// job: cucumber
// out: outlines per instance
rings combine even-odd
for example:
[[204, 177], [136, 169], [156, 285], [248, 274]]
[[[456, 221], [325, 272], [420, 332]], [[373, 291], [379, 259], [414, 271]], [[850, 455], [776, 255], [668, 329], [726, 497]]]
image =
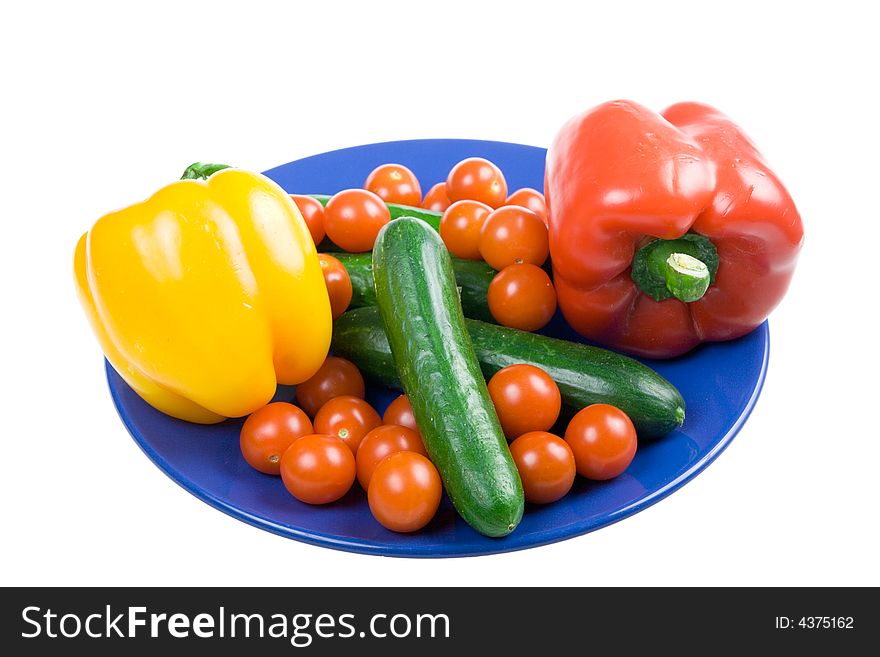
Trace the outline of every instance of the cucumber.
[[508, 535], [521, 521], [524, 505], [522, 486], [493, 406], [465, 325], [450, 257], [438, 233], [418, 219], [403, 217], [387, 224], [379, 233], [373, 252], [373, 269], [378, 311], [396, 371], [408, 396], [427, 451], [440, 473], [448, 495], [459, 514], [478, 532], [491, 537]]
[[348, 273], [352, 287], [352, 295], [348, 308], [352, 309], [376, 305], [376, 298], [373, 277], [372, 252], [356, 253], [330, 251], [326, 254], [338, 259]]
[[[465, 316], [488, 322], [495, 323], [488, 306], [488, 287], [497, 272], [491, 266], [482, 261], [467, 260], [451, 257], [457, 286], [460, 290], [460, 301]], [[351, 280], [353, 293], [349, 308], [355, 308], [377, 305], [372, 272], [372, 253], [361, 253], [331, 252], [330, 255], [338, 259], [346, 269]]]
[[[532, 364], [546, 371], [559, 387], [563, 401], [569, 410], [575, 411], [594, 403], [607, 403], [618, 407], [631, 417], [640, 438], [650, 438], [664, 435], [684, 423], [685, 402], [676, 388], [652, 369], [631, 358], [604, 349], [489, 324], [474, 320], [464, 320], [485, 378], [508, 365], [518, 363]], [[331, 351], [352, 361], [367, 375], [390, 388], [401, 389], [401, 385], [377, 308], [362, 308], [347, 312], [334, 322]]]

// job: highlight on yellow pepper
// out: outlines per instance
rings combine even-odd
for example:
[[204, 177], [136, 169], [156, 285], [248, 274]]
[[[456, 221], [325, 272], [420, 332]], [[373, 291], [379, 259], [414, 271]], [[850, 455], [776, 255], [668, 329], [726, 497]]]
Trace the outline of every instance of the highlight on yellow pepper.
[[184, 179], [164, 187], [146, 201], [101, 217], [77, 244], [73, 263], [78, 295], [104, 353], [115, 370], [145, 401], [164, 413], [185, 420], [205, 424], [248, 414], [270, 401], [278, 384], [297, 384], [313, 376], [327, 355], [331, 336], [331, 306], [314, 244], [297, 206], [277, 184], [260, 174], [215, 166], [207, 180]]

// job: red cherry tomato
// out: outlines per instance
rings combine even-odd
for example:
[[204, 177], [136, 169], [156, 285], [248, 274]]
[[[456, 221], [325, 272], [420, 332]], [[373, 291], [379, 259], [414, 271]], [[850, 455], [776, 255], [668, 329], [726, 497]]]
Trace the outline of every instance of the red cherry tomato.
[[313, 433], [313, 426], [307, 415], [295, 405], [284, 402], [272, 402], [252, 413], [243, 424], [240, 434], [240, 448], [246, 462], [258, 471], [272, 475], [279, 475], [281, 457], [290, 444], [303, 436]]
[[549, 255], [549, 241], [547, 227], [537, 214], [528, 209], [517, 206], [504, 206], [494, 211], [484, 220], [479, 241], [479, 251], [483, 259], [495, 269], [500, 270], [509, 265], [527, 263], [541, 266]]
[[512, 193], [505, 201], [505, 205], [511, 205], [523, 207], [532, 211], [540, 217], [546, 225], [548, 221], [546, 203], [544, 195], [535, 189], [534, 188], [521, 188]]
[[406, 394], [401, 394], [387, 407], [383, 415], [383, 424], [390, 425], [400, 425], [414, 430], [418, 433], [418, 427], [414, 416], [413, 411]]
[[636, 431], [629, 417], [622, 410], [607, 404], [594, 404], [579, 411], [572, 419], [565, 433], [565, 439], [573, 451], [578, 474], [592, 480], [605, 480], [613, 478], [624, 472], [634, 458], [637, 448], [637, 438]]
[[453, 202], [461, 200], [475, 200], [486, 204], [496, 209], [503, 204], [507, 196], [507, 184], [502, 171], [493, 163], [483, 158], [473, 157], [461, 161], [454, 166], [448, 174], [446, 191], [449, 199]]
[[354, 396], [340, 396], [330, 400], [319, 410], [314, 419], [314, 427], [316, 432], [337, 436], [356, 454], [359, 444], [367, 433], [381, 424], [381, 419], [372, 406], [362, 399]]
[[305, 221], [314, 242], [316, 246], [325, 238], [324, 220], [324, 207], [320, 202], [310, 196], [300, 195], [290, 195], [300, 211]]
[[376, 466], [385, 458], [391, 454], [402, 451], [411, 451], [427, 456], [425, 448], [418, 433], [410, 428], [398, 425], [389, 425], [385, 424], [375, 428], [366, 434], [359, 446], [356, 454], [357, 478], [364, 490], [368, 490], [369, 483]]
[[336, 319], [344, 313], [350, 304], [353, 292], [352, 285], [348, 272], [339, 260], [329, 254], [321, 253], [318, 256], [330, 300], [332, 319]]
[[571, 488], [575, 478], [576, 470], [575, 458], [571, 448], [564, 440], [553, 434], [542, 431], [533, 431], [520, 436], [510, 444], [510, 450], [521, 479], [526, 501], [537, 504], [545, 504], [557, 501], [567, 494]]
[[438, 212], [442, 212], [446, 210], [451, 203], [447, 195], [445, 182], [441, 182], [432, 186], [422, 201], [422, 207], [426, 209]]
[[390, 212], [382, 199], [372, 192], [362, 189], [350, 189], [339, 192], [330, 199], [324, 210], [324, 226], [327, 236], [339, 247], [350, 252], [365, 252], [371, 250], [381, 228], [390, 221]]
[[357, 367], [348, 360], [339, 357], [329, 356], [316, 373], [308, 380], [296, 386], [296, 398], [299, 405], [306, 413], [313, 417], [326, 402], [335, 397], [346, 395], [363, 398], [365, 394], [365, 385], [363, 377]]
[[411, 170], [400, 164], [389, 163], [377, 167], [369, 174], [364, 185], [365, 189], [374, 193], [387, 203], [400, 204], [414, 206], [419, 206], [421, 199], [421, 189], [418, 179]]
[[488, 390], [505, 434], [510, 440], [529, 432], [549, 430], [557, 420], [561, 409], [561, 395], [557, 385], [544, 370], [529, 364], [514, 364], [501, 369], [492, 376], [488, 384]]
[[541, 268], [531, 264], [517, 264], [506, 267], [495, 276], [489, 285], [487, 297], [490, 311], [493, 317], [502, 325], [527, 331], [535, 331], [545, 326], [554, 315], [557, 302], [555, 289], [548, 275]]
[[373, 473], [368, 490], [368, 499], [370, 510], [379, 523], [390, 530], [398, 532], [413, 532], [425, 526], [435, 514], [440, 502], [442, 487], [440, 476], [434, 465], [423, 455], [409, 451], [402, 451], [391, 454], [381, 461]]
[[447, 248], [451, 254], [460, 258], [475, 260], [481, 260], [479, 246], [482, 226], [487, 217], [491, 214], [492, 210], [489, 206], [478, 201], [462, 200], [454, 203], [446, 209], [440, 221], [439, 232]]
[[349, 448], [339, 439], [333, 436], [317, 434], [313, 434], [301, 438], [291, 444], [281, 458], [280, 472], [284, 485], [291, 494], [302, 502], [313, 504], [326, 504], [337, 500], [348, 492], [355, 478], [356, 469], [355, 460]]

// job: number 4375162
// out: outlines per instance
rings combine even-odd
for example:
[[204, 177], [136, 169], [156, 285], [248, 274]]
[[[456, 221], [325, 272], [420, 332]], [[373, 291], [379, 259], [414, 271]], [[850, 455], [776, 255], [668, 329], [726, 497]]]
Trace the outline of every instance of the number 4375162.
[[805, 617], [795, 618], [783, 616], [777, 616], [775, 620], [775, 629], [853, 629], [854, 625], [854, 621], [853, 617], [803, 616]]

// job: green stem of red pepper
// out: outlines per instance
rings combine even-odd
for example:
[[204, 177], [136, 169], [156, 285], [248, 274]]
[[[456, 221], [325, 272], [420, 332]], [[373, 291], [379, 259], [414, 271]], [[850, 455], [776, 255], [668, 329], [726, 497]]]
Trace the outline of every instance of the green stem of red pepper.
[[694, 233], [689, 233], [681, 238], [673, 240], [656, 239], [646, 244], [636, 252], [632, 266], [632, 277], [639, 289], [657, 301], [675, 297], [684, 302], [692, 302], [702, 298], [709, 286], [714, 282], [718, 266], [718, 257], [716, 248], [708, 238]]
[[183, 173], [180, 180], [195, 179], [206, 179], [218, 171], [223, 169], [230, 168], [230, 165], [196, 162], [187, 167]]

